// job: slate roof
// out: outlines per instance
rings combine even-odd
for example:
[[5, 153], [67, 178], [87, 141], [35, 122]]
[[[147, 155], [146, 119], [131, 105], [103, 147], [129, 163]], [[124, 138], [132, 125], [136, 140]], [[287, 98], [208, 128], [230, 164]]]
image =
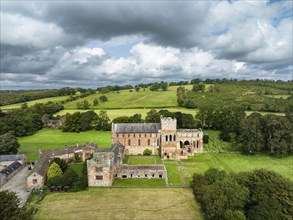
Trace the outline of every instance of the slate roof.
[[21, 164], [17, 161], [14, 162], [5, 168], [0, 171], [0, 173], [6, 176], [10, 175], [12, 173], [16, 170], [20, 168], [21, 166], [22, 168], [22, 164]]
[[24, 160], [25, 160], [26, 156], [23, 154], [18, 154], [14, 155], [0, 155], [0, 162], [9, 161]]
[[36, 172], [37, 173], [42, 176], [45, 176], [45, 174], [49, 164], [49, 158], [47, 157], [42, 157], [38, 162], [34, 168], [33, 167], [32, 173]]
[[120, 143], [121, 142], [117, 142], [113, 144], [112, 143], [111, 148], [102, 149], [98, 149], [98, 152], [114, 152], [114, 162], [115, 164], [118, 160], [119, 155], [119, 151], [122, 152], [124, 152], [125, 146]]
[[157, 133], [161, 128], [161, 124], [159, 123], [114, 123], [112, 126], [112, 133]]
[[59, 149], [48, 150], [42, 151], [42, 156], [44, 155], [48, 157], [52, 157], [65, 154], [74, 153], [82, 150], [85, 145], [79, 145], [81, 146], [76, 146], [66, 147]]

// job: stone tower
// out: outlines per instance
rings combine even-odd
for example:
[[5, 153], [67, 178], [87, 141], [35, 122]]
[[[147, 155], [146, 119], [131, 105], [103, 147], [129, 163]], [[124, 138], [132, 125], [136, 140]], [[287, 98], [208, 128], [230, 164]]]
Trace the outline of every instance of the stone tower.
[[161, 153], [161, 158], [168, 159], [177, 159], [178, 152], [177, 147], [177, 139], [176, 134], [177, 124], [177, 120], [170, 117], [161, 117], [161, 132], [160, 130], [161, 136], [161, 148], [160, 155]]

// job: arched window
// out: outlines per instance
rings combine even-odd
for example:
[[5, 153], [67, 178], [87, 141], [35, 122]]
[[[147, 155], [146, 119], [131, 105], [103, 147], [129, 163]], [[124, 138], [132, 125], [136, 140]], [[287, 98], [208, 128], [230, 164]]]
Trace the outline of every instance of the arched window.
[[128, 144], [130, 147], [131, 143], [131, 140], [129, 138], [128, 140]]
[[173, 140], [174, 141], [176, 141], [176, 135], [174, 135]]
[[169, 141], [172, 141], [172, 135], [169, 135]]
[[141, 142], [139, 138], [138, 140], [138, 146], [142, 145], [141, 144]]
[[166, 141], [168, 141], [168, 135], [166, 135], [165, 138]]
[[150, 146], [150, 139], [148, 139], [148, 146]]

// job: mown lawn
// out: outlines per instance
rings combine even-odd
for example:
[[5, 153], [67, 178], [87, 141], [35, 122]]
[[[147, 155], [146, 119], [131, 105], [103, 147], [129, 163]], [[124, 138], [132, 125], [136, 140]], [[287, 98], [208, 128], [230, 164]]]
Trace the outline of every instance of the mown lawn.
[[[70, 96], [58, 96], [56, 97], [52, 97], [40, 99], [35, 100], [31, 101], [25, 102], [24, 103], [27, 103], [28, 106], [31, 106], [37, 103], [46, 103], [50, 101], [51, 102], [59, 102], [64, 101]], [[9, 105], [3, 106], [1, 106], [1, 109], [4, 110], [10, 109], [19, 108], [23, 103], [18, 103], [16, 104]]]
[[122, 179], [118, 179], [118, 178], [114, 180], [113, 185], [115, 187], [166, 187], [166, 184], [165, 179], [157, 179], [153, 178], [147, 179], [149, 178], [144, 178], [138, 179], [140, 178]]
[[128, 160], [125, 162], [128, 163], [130, 165], [137, 165], [154, 164], [161, 164], [162, 162], [160, 157], [158, 156], [128, 156]]
[[35, 219], [45, 220], [58, 219], [175, 219], [186, 220], [190, 219], [197, 220], [203, 219], [199, 206], [195, 201], [194, 197], [190, 189], [176, 188], [171, 189], [169, 188], [91, 188], [85, 191], [70, 193], [53, 193], [46, 196], [37, 206], [38, 210], [34, 218]]
[[[169, 184], [175, 185], [188, 186], [190, 181], [192, 180], [192, 175], [195, 173], [203, 173], [210, 168], [215, 168], [222, 169], [228, 172], [237, 172], [248, 171], [262, 168], [274, 171], [288, 178], [293, 182], [293, 156], [289, 156], [282, 158], [274, 157], [267, 155], [245, 155], [238, 153], [207, 153], [203, 154], [197, 154], [193, 157], [188, 158], [188, 159], [170, 163], [166, 161], [165, 163], [168, 173]], [[182, 178], [184, 179], [180, 178], [180, 173]]]
[[29, 160], [32, 161], [38, 159], [38, 153], [39, 149], [42, 150], [55, 149], [64, 147], [65, 145], [72, 146], [77, 144], [84, 144], [90, 142], [96, 143], [101, 148], [106, 148], [110, 147], [111, 143], [111, 132], [105, 131], [92, 131], [76, 133], [72, 132], [63, 132], [57, 129], [44, 129], [39, 131], [35, 134], [31, 136], [24, 137], [18, 138], [20, 145], [20, 152], [27, 154]]

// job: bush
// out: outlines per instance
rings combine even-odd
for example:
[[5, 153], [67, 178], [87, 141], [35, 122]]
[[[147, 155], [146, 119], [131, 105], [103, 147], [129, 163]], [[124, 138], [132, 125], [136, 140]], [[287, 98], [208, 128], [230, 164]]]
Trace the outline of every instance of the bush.
[[108, 99], [107, 96], [101, 96], [100, 99], [101, 102], [105, 102], [109, 100]]
[[203, 135], [203, 142], [204, 144], [208, 144], [209, 142], [209, 135]]
[[144, 156], [149, 156], [153, 153], [152, 152], [151, 150], [147, 148], [147, 149], [144, 150], [143, 153]]

